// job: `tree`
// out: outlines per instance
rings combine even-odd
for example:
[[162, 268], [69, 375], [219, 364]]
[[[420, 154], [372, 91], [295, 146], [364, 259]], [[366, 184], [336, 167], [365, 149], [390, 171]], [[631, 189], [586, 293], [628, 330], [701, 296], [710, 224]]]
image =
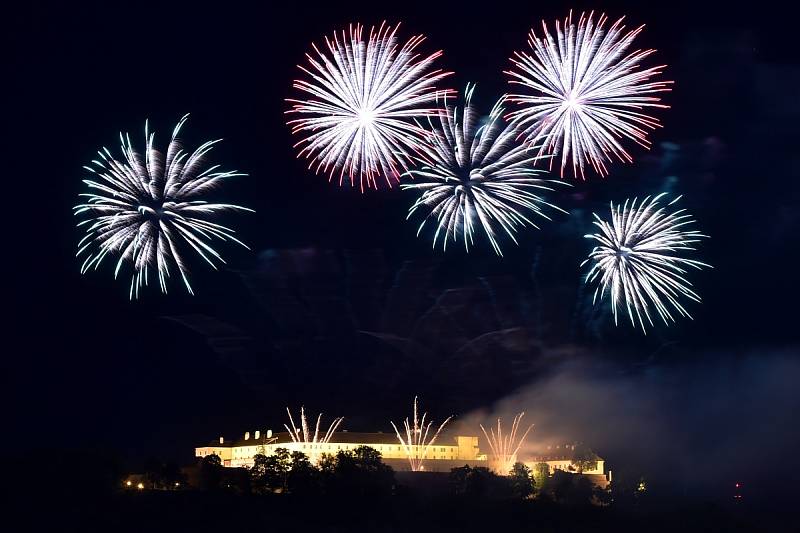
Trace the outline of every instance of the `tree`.
[[453, 492], [457, 495], [469, 498], [484, 499], [482, 498], [499, 499], [504, 499], [512, 497], [512, 489], [509, 480], [504, 477], [498, 475], [485, 467], [470, 467], [466, 465], [462, 467], [451, 469], [450, 476], [450, 482]]
[[299, 451], [291, 452], [291, 463], [287, 478], [287, 488], [290, 493], [305, 495], [317, 493], [320, 487], [320, 470], [313, 465], [305, 454]]
[[287, 485], [288, 475], [291, 467], [289, 450], [282, 448], [277, 448], [274, 454], [270, 455], [257, 454], [254, 458], [254, 463], [249, 471], [251, 488], [258, 493], [283, 492], [287, 490]]
[[531, 471], [525, 464], [516, 461], [509, 473], [509, 479], [511, 490], [515, 497], [522, 499], [526, 499], [532, 495], [534, 491], [534, 480], [532, 476]]
[[221, 458], [215, 454], [211, 454], [202, 458], [200, 466], [200, 476], [199, 474], [201, 488], [205, 490], [215, 490], [219, 488], [222, 476], [222, 465]]
[[320, 468], [323, 482], [328, 493], [352, 496], [357, 495], [373, 497], [382, 497], [390, 495], [394, 488], [394, 472], [392, 468], [382, 462], [382, 456], [377, 450], [366, 446], [361, 446], [351, 451], [343, 450], [339, 451], [333, 460], [323, 457]]
[[579, 506], [591, 504], [594, 493], [594, 487], [591, 481], [587, 477], [558, 470], [556, 470], [551, 478], [549, 478], [543, 489], [546, 492], [551, 495], [556, 502], [567, 505]]
[[535, 485], [540, 490], [543, 488], [546, 482], [550, 475], [550, 469], [549, 465], [545, 462], [539, 462], [534, 465], [533, 475], [534, 479]]
[[328, 453], [322, 453], [317, 462], [317, 467], [322, 475], [325, 476], [333, 475], [335, 471], [337, 461], [336, 456]]
[[573, 449], [573, 456], [570, 464], [576, 469], [578, 473], [581, 473], [588, 470], [593, 470], [597, 468], [597, 464], [598, 456], [588, 447], [583, 444], [578, 444]]
[[593, 489], [593, 497], [595, 501], [598, 505], [605, 506], [610, 505], [613, 500], [611, 491], [610, 487], [603, 488], [599, 486], [595, 486]]
[[452, 468], [449, 475], [449, 482], [453, 493], [457, 495], [463, 495], [467, 494], [467, 488], [468, 480], [472, 468], [466, 465], [461, 467]]

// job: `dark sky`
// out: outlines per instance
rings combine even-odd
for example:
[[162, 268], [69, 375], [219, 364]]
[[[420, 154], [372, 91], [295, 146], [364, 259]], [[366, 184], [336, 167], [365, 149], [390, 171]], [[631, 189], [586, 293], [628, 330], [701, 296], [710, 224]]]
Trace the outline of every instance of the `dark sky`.
[[[655, 49], [675, 87], [664, 99], [673, 108], [659, 113], [665, 128], [652, 133], [652, 152], [633, 147], [634, 165], [612, 165], [609, 178], [579, 182], [558, 201], [572, 213], [525, 235], [519, 248], [507, 243], [503, 260], [480, 246], [472, 253], [431, 251], [429, 240], [415, 238], [416, 225], [404, 220], [411, 193], [339, 189], [295, 159], [283, 114], [298, 64], [312, 41], [351, 22], [403, 21], [403, 34], [425, 33], [425, 50], [445, 49], [441, 65], [453, 71], [452, 88], [477, 81], [476, 101], [486, 109], [507, 89], [502, 71], [532, 25], [566, 15], [570, 6], [558, 3], [369, 2], [209, 3], [82, 2], [57, 5], [35, 1], [9, 8], [3, 18], [5, 106], [5, 279], [12, 292], [7, 311], [6, 389], [15, 433], [40, 443], [54, 439], [65, 446], [107, 446], [137, 459], [152, 453], [187, 461], [194, 443], [264, 425], [277, 427], [287, 402], [348, 416], [352, 429], [388, 429], [386, 419], [404, 417], [414, 393], [425, 395], [437, 417], [485, 408], [540, 379], [571, 357], [613, 363], [624, 375], [663, 371], [674, 395], [698, 392], [685, 378], [696, 361], [710, 375], [714, 367], [779, 351], [782, 358], [797, 358], [797, 237], [800, 226], [797, 136], [799, 63], [787, 17], [763, 4], [739, 13], [728, 3], [577, 2], [571, 8], [604, 9], [612, 19], [625, 13], [631, 25], [648, 24], [637, 46]], [[192, 112], [184, 139], [191, 144], [222, 136], [212, 160], [251, 174], [230, 184], [225, 197], [256, 209], [256, 214], [230, 218], [254, 251], [226, 250], [230, 268], [213, 274], [194, 261], [195, 298], [186, 297], [176, 283], [167, 298], [150, 289], [139, 301], [128, 302], [126, 282], [113, 283], [109, 268], [81, 278], [74, 254], [79, 235], [71, 211], [81, 187], [82, 168], [103, 144], [114, 150], [120, 129], [140, 142], [144, 120], [149, 117], [162, 143], [185, 112]], [[589, 229], [590, 212], [627, 197], [664, 191], [682, 195], [710, 240], [703, 245], [702, 258], [716, 267], [695, 276], [704, 304], [690, 307], [696, 320], [642, 335], [625, 324], [614, 330], [607, 314], [592, 313], [580, 286], [579, 263], [590, 247], [582, 237]], [[779, 440], [797, 438], [779, 419], [767, 428]], [[715, 390], [716, 401], [726, 403], [724, 379]], [[729, 390], [731, 417], [740, 391]], [[701, 421], [683, 429], [703, 435]]]

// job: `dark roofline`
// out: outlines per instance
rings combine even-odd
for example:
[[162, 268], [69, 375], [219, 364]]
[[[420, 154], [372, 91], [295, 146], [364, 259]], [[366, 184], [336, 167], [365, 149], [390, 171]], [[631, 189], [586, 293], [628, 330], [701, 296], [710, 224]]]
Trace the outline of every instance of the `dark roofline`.
[[[353, 432], [344, 430], [337, 431], [331, 436], [330, 443], [390, 444], [401, 445], [395, 433], [373, 432]], [[250, 438], [246, 440], [242, 437], [234, 440], [225, 439], [223, 444], [219, 444], [218, 440], [202, 447], [231, 447], [260, 446], [266, 444], [287, 444], [292, 443], [291, 434], [285, 431], [273, 433], [270, 439], [266, 439], [266, 431], [262, 431], [258, 439], [254, 437], [254, 432], [250, 432]], [[455, 439], [457, 435], [440, 435], [433, 445], [456, 446]], [[319, 432], [324, 435], [323, 431]]]

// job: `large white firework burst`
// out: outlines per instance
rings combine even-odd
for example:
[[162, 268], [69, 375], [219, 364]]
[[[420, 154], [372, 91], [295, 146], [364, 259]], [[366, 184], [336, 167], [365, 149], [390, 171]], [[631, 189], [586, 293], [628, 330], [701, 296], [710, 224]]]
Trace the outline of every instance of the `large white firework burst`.
[[511, 78], [510, 82], [532, 90], [535, 94], [514, 94], [509, 98], [521, 106], [509, 115], [517, 121], [530, 142], [542, 142], [540, 151], [561, 155], [561, 176], [570, 162], [574, 175], [583, 177], [586, 161], [601, 175], [607, 174], [606, 164], [613, 156], [622, 161], [633, 161], [621, 142], [627, 138], [649, 149], [648, 131], [660, 126], [658, 119], [642, 112], [643, 107], [667, 108], [655, 94], [669, 90], [670, 81], [648, 81], [662, 73], [663, 65], [642, 69], [639, 64], [655, 50], [638, 50], [625, 54], [644, 25], [626, 33], [622, 17], [605, 31], [607, 16], [601, 15], [595, 24], [592, 13], [580, 16], [577, 26], [573, 23], [571, 12], [562, 26], [557, 20], [553, 37], [543, 21], [543, 38], [538, 38], [532, 29], [527, 42], [534, 53], [515, 52], [511, 60], [515, 68], [506, 72]]
[[553, 190], [553, 186], [559, 182], [540, 178], [542, 171], [534, 168], [535, 163], [541, 156], [516, 141], [518, 133], [514, 126], [503, 121], [502, 97], [495, 105], [486, 120], [481, 121], [473, 108], [471, 101], [475, 86], [467, 85], [461, 117], [457, 106], [447, 106], [439, 112], [439, 125], [432, 124], [427, 137], [430, 148], [426, 157], [417, 157], [420, 167], [407, 171], [415, 179], [415, 183], [401, 184], [401, 189], [421, 191], [421, 195], [409, 210], [409, 218], [418, 210], [426, 212], [426, 217], [419, 226], [418, 235], [430, 219], [436, 224], [433, 247], [440, 238], [445, 250], [449, 239], [455, 241], [461, 236], [467, 251], [474, 242], [476, 227], [482, 229], [497, 254], [502, 255], [496, 231], [504, 232], [515, 242], [518, 229], [527, 225], [538, 228], [533, 218], [537, 216], [549, 219], [542, 209], [545, 206], [564, 211], [545, 200], [540, 193]]
[[207, 141], [191, 153], [184, 151], [177, 137], [189, 114], [179, 121], [175, 128], [165, 156], [154, 147], [154, 135], [145, 123], [145, 150], [143, 156], [133, 148], [129, 135], [120, 133], [122, 159], [118, 161], [105, 146], [90, 166], [83, 167], [94, 177], [83, 180], [90, 192], [79, 195], [84, 202], [74, 207], [75, 214], [90, 216], [77, 224], [87, 231], [79, 244], [77, 255], [88, 254], [81, 267], [81, 274], [98, 267], [108, 255], [118, 256], [114, 273], [115, 279], [125, 263], [131, 263], [133, 270], [130, 287], [130, 298], [138, 297], [140, 288], [148, 283], [151, 267], [156, 270], [161, 291], [166, 293], [172, 265], [177, 268], [189, 293], [193, 294], [182, 250], [192, 249], [216, 270], [216, 262], [225, 262], [211, 244], [213, 240], [232, 241], [246, 247], [234, 234], [234, 230], [213, 221], [214, 217], [225, 211], [253, 211], [237, 205], [208, 202], [202, 198], [228, 178], [246, 175], [235, 171], [220, 171], [218, 166], [204, 166], [204, 156], [221, 140]]
[[601, 232], [584, 236], [598, 242], [582, 265], [592, 263], [585, 280], [588, 285], [597, 282], [593, 301], [602, 300], [609, 292], [616, 325], [618, 305], [624, 304], [634, 328], [637, 322], [646, 333], [646, 323], [653, 327], [651, 308], [654, 308], [666, 325], [674, 321], [672, 310], [685, 317], [692, 318], [679, 300], [682, 296], [699, 303], [700, 299], [685, 276], [688, 270], [711, 266], [699, 261], [682, 257], [686, 253], [696, 250], [694, 245], [706, 236], [688, 227], [695, 222], [684, 208], [671, 212], [666, 209], [679, 200], [680, 196], [662, 208], [659, 201], [666, 193], [647, 198], [641, 202], [626, 200], [623, 205], [611, 205], [611, 222], [604, 221], [596, 213], [594, 223]]
[[367, 187], [377, 188], [377, 178], [381, 176], [390, 187], [408, 165], [412, 155], [425, 148], [422, 140], [424, 133], [415, 123], [413, 119], [437, 113], [435, 105], [438, 95], [448, 91], [438, 91], [435, 84], [452, 73], [432, 68], [441, 51], [423, 57], [415, 50], [426, 39], [420, 35], [412, 37], [398, 50], [396, 35], [400, 25], [392, 26], [382, 23], [380, 27], [370, 29], [368, 39], [364, 41], [362, 25], [350, 26], [349, 33], [334, 34], [333, 39], [325, 38], [327, 50], [312, 45], [314, 54], [307, 53], [308, 67], [298, 66], [309, 79], [295, 80], [293, 86], [304, 94], [304, 99], [288, 99], [293, 106], [287, 113], [301, 116], [289, 121], [293, 133], [303, 135], [295, 147], [301, 147], [299, 155], [310, 159], [309, 168], [328, 173], [331, 180], [337, 172], [340, 186], [347, 176], [352, 187], [357, 180], [362, 191]]

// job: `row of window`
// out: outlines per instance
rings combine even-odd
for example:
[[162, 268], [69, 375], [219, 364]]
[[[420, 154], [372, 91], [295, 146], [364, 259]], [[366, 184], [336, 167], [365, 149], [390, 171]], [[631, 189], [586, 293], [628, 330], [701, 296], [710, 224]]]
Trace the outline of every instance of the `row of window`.
[[[306, 444], [286, 443], [283, 445], [270, 445], [268, 448], [273, 449], [284, 446], [290, 448], [312, 451], [328, 451], [351, 450], [363, 445], [360, 444], [337, 444], [333, 443], [319, 444]], [[431, 459], [455, 459], [457, 456], [457, 447], [447, 446], [428, 448], [427, 453]], [[233, 458], [251, 458], [262, 450], [266, 451], [263, 446], [253, 446], [249, 447], [236, 447], [231, 449]], [[367, 445], [381, 452], [391, 455], [400, 455], [405, 456], [406, 448], [399, 445]], [[207, 455], [222, 455], [222, 450], [214, 450], [208, 451], [200, 450], [196, 453], [199, 457], [203, 457]], [[410, 446], [412, 452], [422, 452], [423, 446]], [[434, 455], [437, 451], [442, 454], [438, 456]]]
[[[363, 445], [359, 444], [334, 444], [330, 443], [324, 444], [307, 444], [303, 443], [298, 447], [303, 450], [323, 450], [327, 451], [342, 450], [351, 450]], [[233, 448], [233, 453], [234, 457], [249, 457], [257, 453], [259, 446], [252, 447], [241, 447]], [[404, 452], [404, 447], [399, 445], [395, 446], [389, 445], [367, 445], [381, 452], [390, 452], [395, 451], [400, 452]], [[440, 453], [444, 453], [448, 451], [447, 447], [438, 447]], [[296, 443], [286, 443], [285, 446], [291, 448], [295, 447]], [[428, 448], [428, 452], [437, 452], [437, 447]], [[411, 446], [412, 450], [416, 450], [422, 448], [421, 446]], [[275, 448], [282, 447], [282, 445], [270, 445], [271, 448]], [[455, 455], [455, 447], [449, 447], [451, 452]]]

